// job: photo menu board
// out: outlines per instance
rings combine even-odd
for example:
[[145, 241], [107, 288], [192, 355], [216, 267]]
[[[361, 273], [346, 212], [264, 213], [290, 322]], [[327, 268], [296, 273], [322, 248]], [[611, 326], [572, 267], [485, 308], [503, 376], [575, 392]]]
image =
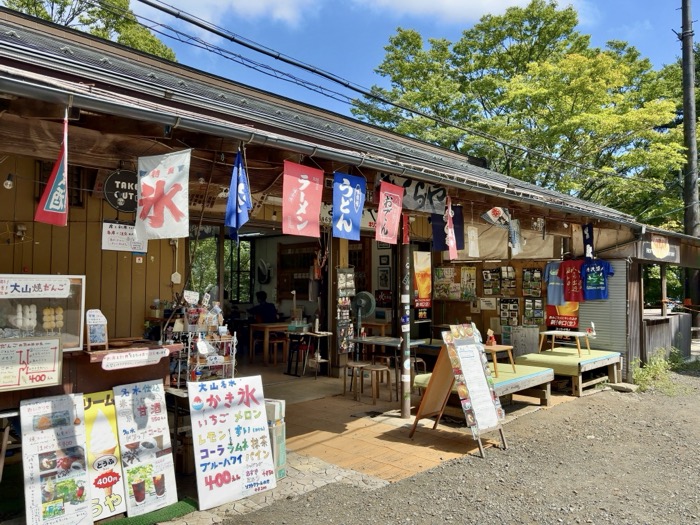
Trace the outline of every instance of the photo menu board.
[[480, 334], [473, 325], [451, 325], [449, 332], [443, 332], [443, 339], [445, 343], [455, 379], [455, 384], [467, 424], [470, 428], [475, 439], [479, 438], [479, 433], [500, 427], [501, 421], [506, 417], [495, 391], [493, 381], [488, 365]]
[[126, 506], [128, 516], [138, 516], [178, 502], [174, 467], [163, 382], [155, 380], [118, 386], [113, 389], [116, 411], [122, 467], [124, 472]]
[[26, 522], [30, 525], [85, 525], [93, 523], [90, 505], [90, 489], [86, 460], [83, 397], [80, 393], [21, 401], [20, 405]]
[[188, 383], [188, 389], [194, 447], [194, 459], [200, 510], [208, 509], [264, 491], [275, 488], [276, 482], [261, 375], [231, 379]]

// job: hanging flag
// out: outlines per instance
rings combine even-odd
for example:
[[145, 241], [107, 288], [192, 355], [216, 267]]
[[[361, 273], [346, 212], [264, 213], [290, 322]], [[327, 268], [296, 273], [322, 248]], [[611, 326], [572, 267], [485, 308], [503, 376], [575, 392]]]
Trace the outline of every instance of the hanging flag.
[[66, 226], [68, 217], [68, 184], [67, 180], [68, 164], [68, 107], [65, 111], [63, 131], [63, 139], [57, 160], [54, 165], [50, 176], [35, 213], [35, 222], [41, 222], [58, 226]]
[[320, 215], [323, 185], [323, 171], [291, 162], [285, 160], [284, 165], [283, 190], [283, 233], [300, 236], [320, 237]]
[[451, 203], [451, 199], [448, 195], [445, 217], [446, 215], [446, 242], [448, 247], [449, 253], [449, 259], [452, 260], [457, 259], [457, 245], [455, 235], [455, 231], [453, 221], [453, 212]]
[[403, 193], [403, 188], [387, 182], [382, 182], [380, 186], [380, 198], [375, 229], [375, 239], [380, 242], [385, 242], [391, 244], [397, 244], [397, 240], [398, 228], [401, 216]]
[[337, 238], [360, 240], [360, 228], [366, 193], [366, 180], [362, 177], [337, 172], [334, 173], [333, 198], [332, 235]]
[[148, 157], [139, 157], [138, 162], [138, 200], [134, 233], [137, 240], [179, 238], [189, 237], [188, 185], [191, 150], [183, 151]]
[[591, 260], [594, 256], [594, 229], [592, 223], [589, 223], [582, 226], [582, 230], [584, 249], [584, 257]]
[[509, 245], [511, 249], [511, 255], [516, 256], [522, 252], [522, 243], [520, 221], [519, 219], [512, 219], [509, 224]]
[[238, 151], [235, 159], [234, 164], [228, 197], [225, 219], [225, 226], [230, 227], [230, 234], [232, 238], [238, 238], [238, 231], [249, 219], [249, 212], [252, 208], [252, 201], [249, 184], [246, 172], [243, 165], [242, 154]]
[[[432, 251], [444, 251], [448, 250], [445, 216], [444, 214], [433, 213], [430, 220], [432, 226], [433, 240]], [[465, 237], [463, 211], [462, 206], [452, 206], [452, 219], [457, 250], [463, 250], [465, 245]]]
[[510, 221], [510, 216], [507, 208], [494, 207], [489, 210], [480, 216], [487, 222], [498, 227], [507, 228]]

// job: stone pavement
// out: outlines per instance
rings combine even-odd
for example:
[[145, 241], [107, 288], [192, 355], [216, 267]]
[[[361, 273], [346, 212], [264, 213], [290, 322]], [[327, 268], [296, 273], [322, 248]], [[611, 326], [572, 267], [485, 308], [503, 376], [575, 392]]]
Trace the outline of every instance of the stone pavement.
[[220, 523], [226, 518], [255, 511], [265, 507], [278, 500], [295, 498], [330, 483], [343, 483], [369, 490], [374, 490], [390, 483], [381, 479], [363, 474], [327, 463], [317, 458], [305, 456], [292, 452], [287, 452], [287, 476], [279, 481], [275, 489], [261, 493], [205, 511], [197, 511], [183, 517], [165, 523], [169, 525], [206, 525]]

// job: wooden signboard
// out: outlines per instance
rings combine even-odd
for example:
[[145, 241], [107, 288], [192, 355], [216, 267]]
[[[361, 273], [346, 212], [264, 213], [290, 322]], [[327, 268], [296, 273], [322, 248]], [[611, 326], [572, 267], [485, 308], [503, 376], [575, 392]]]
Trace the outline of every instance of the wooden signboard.
[[435, 429], [439, 422], [454, 384], [455, 385], [467, 423], [483, 457], [484, 451], [480, 435], [486, 431], [499, 430], [503, 448], [508, 448], [501, 424], [504, 414], [494, 387], [480, 335], [473, 325], [455, 325], [450, 327], [450, 331], [443, 332], [443, 340], [445, 341], [422, 399], [409, 437], [414, 435], [419, 419], [436, 416]]

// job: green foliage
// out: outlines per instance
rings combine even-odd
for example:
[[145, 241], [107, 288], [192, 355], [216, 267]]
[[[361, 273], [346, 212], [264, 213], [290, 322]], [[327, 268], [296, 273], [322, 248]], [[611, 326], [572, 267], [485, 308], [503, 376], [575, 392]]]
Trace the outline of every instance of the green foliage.
[[0, 0], [0, 4], [6, 7], [26, 14], [98, 36], [118, 43], [168, 60], [175, 61], [175, 53], [161, 41], [148, 29], [138, 24], [136, 17], [130, 9], [130, 0], [111, 0], [107, 2], [96, 2], [89, 0]]
[[[685, 163], [681, 129], [672, 125], [678, 118], [678, 90], [673, 81], [679, 68], [670, 66], [662, 72], [653, 71], [651, 63], [625, 42], [610, 41], [605, 49], [590, 47], [590, 37], [575, 31], [579, 19], [573, 7], [559, 9], [554, 1], [534, 0], [527, 6], [510, 8], [501, 16], [486, 15], [455, 43], [442, 39], [430, 39], [426, 48], [418, 32], [399, 28], [386, 47], [386, 56], [375, 72], [390, 80], [390, 88], [373, 87], [373, 92], [385, 99], [459, 125], [453, 128], [367, 97], [352, 111], [359, 119], [463, 153], [488, 159], [492, 169], [520, 179], [653, 220], [648, 223], [675, 229], [682, 228], [682, 210], [674, 215], [667, 212], [682, 206], [676, 175]], [[532, 152], [542, 152], [565, 163], [546, 160]], [[498, 137], [499, 143], [483, 136]]]
[[[641, 392], [659, 392], [666, 395], [673, 396], [680, 395], [685, 393], [685, 389], [673, 381], [671, 372], [684, 370], [687, 365], [682, 357], [679, 350], [672, 348], [668, 350], [661, 348], [657, 348], [648, 361], [648, 362], [642, 365], [639, 359], [633, 362], [633, 382], [638, 385]], [[699, 366], [690, 364], [690, 366]]]
[[[644, 304], [655, 307], [660, 305], [661, 297], [661, 274], [659, 265], [644, 265], [643, 271]], [[667, 293], [667, 297], [671, 299], [679, 299], [684, 297], [682, 268], [677, 266], [667, 266], [666, 279]]]
[[695, 359], [688, 361], [684, 358], [679, 350], [675, 348], [671, 348], [668, 360], [672, 371], [679, 372], [685, 372], [700, 373], [700, 359]]

